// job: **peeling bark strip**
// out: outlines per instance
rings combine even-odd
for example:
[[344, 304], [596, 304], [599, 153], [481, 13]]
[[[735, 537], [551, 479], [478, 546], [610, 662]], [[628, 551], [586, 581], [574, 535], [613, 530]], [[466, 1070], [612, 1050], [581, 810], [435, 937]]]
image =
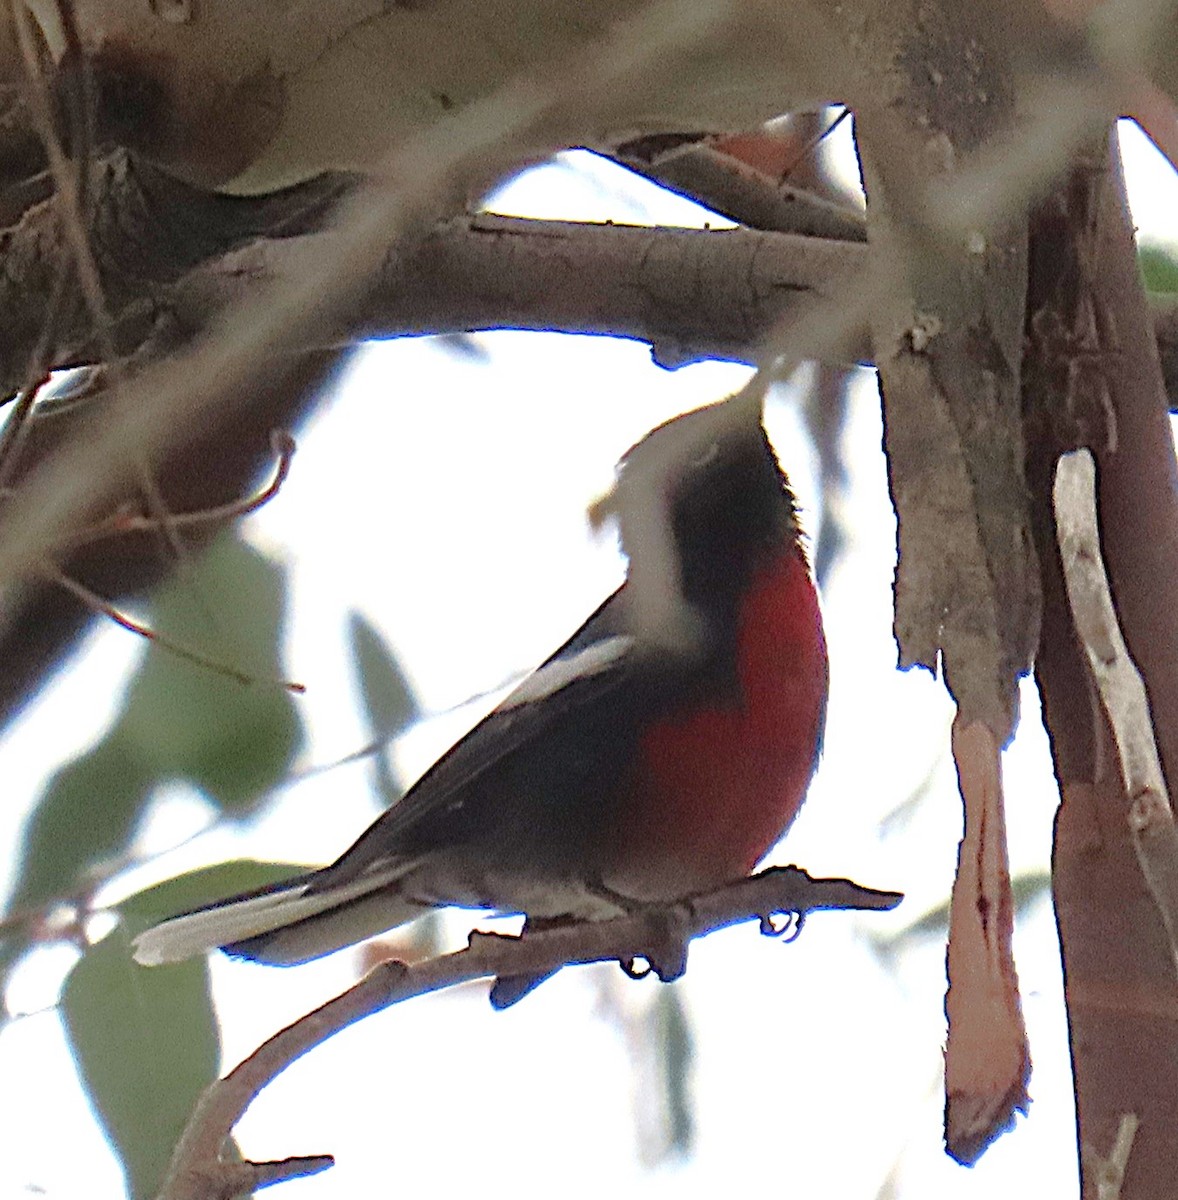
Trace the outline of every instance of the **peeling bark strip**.
[[1037, 636], [1040, 600], [1025, 486], [1019, 388], [1026, 264], [1025, 216], [998, 214], [966, 235], [944, 231], [927, 201], [933, 188], [954, 177], [962, 160], [980, 145], [1011, 130], [1016, 100], [1006, 49], [993, 26], [954, 23], [946, 9], [913, 3], [910, 22], [900, 22], [891, 10], [881, 30], [865, 30], [880, 74], [869, 105], [857, 109], [857, 127], [868, 197], [868, 234], [872, 251], [904, 262], [906, 285], [874, 316], [873, 341], [883, 396], [890, 485], [900, 526], [895, 628], [902, 666], [940, 667], [965, 723], [986, 721], [1001, 745], [1011, 735], [1016, 717], [1016, 678], [1028, 668]]
[[945, 1136], [946, 1151], [959, 1162], [972, 1165], [996, 1137], [1012, 1127], [1016, 1112], [1027, 1112], [1030, 1060], [1012, 951], [1013, 907], [1006, 839], [999, 742], [985, 722], [967, 723], [960, 714], [953, 724], [952, 745], [965, 812], [965, 827], [951, 903], [948, 957]]
[[1084, 648], [1100, 700], [1113, 734], [1124, 789], [1129, 801], [1127, 821], [1140, 868], [1167, 933], [1177, 967], [1178, 958], [1178, 835], [1154, 736], [1150, 708], [1144, 685], [1123, 639], [1105, 572], [1097, 521], [1094, 461], [1089, 450], [1076, 450], [1062, 457], [1057, 467], [1054, 504], [1061, 559], [1073, 621]]

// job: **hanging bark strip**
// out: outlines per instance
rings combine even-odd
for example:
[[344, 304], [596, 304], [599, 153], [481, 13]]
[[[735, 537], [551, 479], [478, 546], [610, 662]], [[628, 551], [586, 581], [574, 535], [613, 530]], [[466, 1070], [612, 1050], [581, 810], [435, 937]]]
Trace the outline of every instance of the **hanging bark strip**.
[[965, 723], [960, 716], [953, 722], [952, 745], [965, 812], [965, 826], [951, 902], [946, 1009], [951, 1038], [946, 1055], [945, 1141], [948, 1152], [959, 1162], [971, 1165], [997, 1136], [1013, 1125], [1016, 1113], [1027, 1111], [1030, 1060], [1011, 945], [1013, 929], [1013, 901], [1009, 872], [999, 743], [985, 722]]

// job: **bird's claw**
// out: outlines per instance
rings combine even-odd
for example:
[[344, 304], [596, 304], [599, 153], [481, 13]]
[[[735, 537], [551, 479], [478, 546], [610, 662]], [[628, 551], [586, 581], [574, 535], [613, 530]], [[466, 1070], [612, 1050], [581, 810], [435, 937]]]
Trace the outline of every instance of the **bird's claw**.
[[662, 982], [670, 982], [679, 978], [685, 973], [689, 935], [685, 913], [682, 909], [651, 906], [644, 916], [648, 926], [648, 948], [643, 955], [619, 960], [623, 971], [631, 978], [643, 978], [652, 973]]
[[760, 921], [760, 931], [763, 936], [783, 939], [783, 944], [790, 944], [799, 937], [805, 922], [805, 912], [785, 911], [783, 912], [773, 912], [762, 915]]

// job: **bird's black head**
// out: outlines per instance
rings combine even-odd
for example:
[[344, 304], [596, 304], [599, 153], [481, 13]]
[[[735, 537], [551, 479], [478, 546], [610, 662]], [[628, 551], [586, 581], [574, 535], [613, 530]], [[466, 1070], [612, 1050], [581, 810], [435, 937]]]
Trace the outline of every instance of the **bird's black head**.
[[722, 621], [754, 571], [782, 548], [801, 553], [795, 499], [761, 423], [761, 396], [741, 392], [730, 399], [673, 419], [656, 428], [624, 456], [609, 508], [618, 515], [622, 544], [630, 561], [629, 584], [644, 633], [666, 632], [666, 641], [698, 639], [700, 619]]

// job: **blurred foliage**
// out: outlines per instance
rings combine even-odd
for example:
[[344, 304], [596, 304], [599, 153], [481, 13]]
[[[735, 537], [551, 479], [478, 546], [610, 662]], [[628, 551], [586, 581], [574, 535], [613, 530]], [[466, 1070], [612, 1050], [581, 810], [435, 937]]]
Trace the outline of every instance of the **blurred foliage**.
[[[391, 741], [421, 717], [420, 705], [391, 648], [377, 628], [358, 611], [349, 616], [349, 638], [359, 695], [365, 715], [372, 753], [372, 777], [374, 790], [384, 805], [390, 807], [401, 799], [404, 790], [392, 772], [388, 751]], [[442, 913], [431, 909], [412, 922], [393, 939], [394, 952], [386, 941], [379, 945], [370, 961], [372, 966], [392, 955], [414, 961], [434, 956], [442, 951]]]
[[[0, 945], [0, 979], [41, 932], [36, 917], [64, 900], [80, 919], [68, 933], [83, 944], [87, 905], [96, 888], [130, 860], [136, 832], [158, 786], [171, 781], [191, 782], [225, 817], [249, 814], [285, 776], [304, 736], [296, 700], [279, 680], [286, 583], [283, 571], [234, 535], [226, 535], [152, 598], [147, 625], [201, 662], [152, 642], [106, 737], [54, 773], [26, 825], [5, 940]], [[124, 1167], [131, 1196], [154, 1195], [177, 1138], [200, 1091], [217, 1073], [220, 1049], [205, 960], [158, 968], [141, 968], [131, 957], [130, 938], [163, 917], [244, 890], [266, 886], [299, 870], [284, 864], [233, 862], [190, 873], [132, 896], [119, 906], [120, 923], [114, 931], [86, 948], [65, 982], [61, 1003], [64, 1026], [87, 1094]]]
[[658, 1060], [666, 1122], [668, 1151], [683, 1156], [690, 1153], [695, 1133], [691, 1090], [694, 1059], [694, 1042], [690, 1022], [684, 1005], [682, 990], [671, 985], [659, 989], [654, 1008]]
[[281, 569], [237, 538], [218, 539], [192, 572], [161, 590], [153, 605], [151, 625], [178, 645], [199, 649], [253, 680], [249, 683], [194, 664], [153, 644], [130, 689], [117, 728], [157, 779], [180, 778], [189, 780], [226, 814], [248, 813], [262, 793], [282, 780], [303, 737], [295, 699], [281, 684], [280, 654], [284, 609], [284, 577]]
[[[38, 934], [35, 916], [64, 900], [79, 915], [70, 935], [83, 943], [88, 901], [97, 888], [131, 860], [134, 836], [159, 785], [173, 781], [190, 782], [226, 818], [249, 816], [285, 779], [304, 736], [296, 699], [281, 682], [281, 650], [287, 583], [283, 571], [237, 537], [225, 536], [152, 598], [147, 626], [198, 661], [152, 641], [106, 737], [53, 774], [25, 830], [12, 908], [21, 918], [10, 922], [0, 943], [0, 980]], [[134, 894], [118, 904], [119, 925], [99, 941], [87, 946], [66, 980], [60, 1003], [66, 1035], [90, 1101], [124, 1168], [129, 1194], [137, 1199], [156, 1194], [176, 1142], [201, 1090], [216, 1077], [221, 1053], [206, 960], [149, 968], [135, 964], [130, 948], [134, 935], [165, 917], [273, 884], [302, 871], [303, 867], [240, 859], [192, 871]], [[401, 796], [384, 753], [388, 743], [418, 717], [418, 705], [391, 650], [371, 623], [354, 614], [350, 634], [360, 702], [368, 724], [376, 787], [386, 804]]]
[[1178, 293], [1178, 260], [1172, 252], [1157, 245], [1148, 245], [1138, 246], [1138, 261], [1146, 289], [1149, 293], [1168, 294]]
[[69, 975], [60, 1003], [66, 1031], [81, 1078], [102, 1125], [123, 1163], [129, 1194], [138, 1200], [156, 1195], [171, 1154], [199, 1094], [216, 1075], [220, 1051], [217, 1027], [209, 993], [208, 964], [204, 958], [160, 968], [141, 967], [132, 960], [127, 937], [121, 927], [88, 949]]
[[252, 677], [249, 683], [202, 666], [152, 642], [107, 737], [54, 774], [27, 825], [12, 906], [21, 909], [43, 906], [55, 899], [75, 897], [89, 889], [91, 870], [124, 857], [156, 786], [172, 780], [188, 780], [227, 816], [246, 813], [284, 777], [303, 737], [295, 699], [278, 683], [285, 585], [282, 570], [237, 538], [223, 537], [181, 577], [160, 590], [152, 602], [148, 625], [173, 642], [222, 661], [236, 674]]
[[302, 870], [296, 865], [239, 860], [193, 871], [135, 894], [119, 905], [120, 924], [110, 935], [88, 947], [68, 977], [60, 1002], [65, 1030], [81, 1078], [99, 1120], [124, 1166], [129, 1194], [137, 1200], [157, 1194], [172, 1151], [202, 1090], [216, 1077], [220, 1056], [219, 1032], [210, 994], [208, 963], [204, 958], [162, 967], [142, 967], [132, 959], [130, 942], [136, 934], [162, 918], [235, 893], [266, 887]]
[[54, 773], [27, 827], [13, 900], [14, 907], [35, 908], [82, 891], [88, 868], [115, 860], [125, 849], [156, 781], [147, 765], [141, 762], [116, 725], [106, 738]]
[[349, 633], [360, 694], [369, 728], [374, 738], [390, 739], [400, 732], [419, 717], [418, 704], [394, 654], [378, 630], [361, 613], [353, 612], [349, 619]]
[[374, 787], [383, 803], [389, 807], [401, 798], [402, 792], [390, 769], [387, 748], [392, 739], [420, 717], [418, 703], [391, 649], [378, 630], [361, 613], [353, 612], [349, 619], [349, 636], [360, 698], [364, 709], [372, 752]]

